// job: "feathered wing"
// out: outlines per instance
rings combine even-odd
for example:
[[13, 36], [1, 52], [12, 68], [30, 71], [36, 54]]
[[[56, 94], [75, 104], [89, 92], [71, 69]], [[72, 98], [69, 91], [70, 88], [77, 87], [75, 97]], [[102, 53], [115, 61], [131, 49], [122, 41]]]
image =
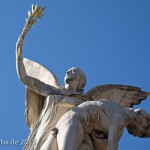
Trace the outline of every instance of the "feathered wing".
[[[26, 119], [27, 117], [26, 122], [27, 126], [30, 126], [28, 127], [33, 128], [35, 124], [36, 123], [39, 116], [43, 107], [44, 102], [45, 98], [45, 97], [35, 92], [28, 87], [26, 87], [26, 102], [25, 109]], [[60, 86], [59, 85], [57, 78], [54, 76], [55, 75], [46, 69], [46, 68], [39, 64], [33, 61], [26, 58], [24, 58], [23, 61], [23, 63], [25, 67], [26, 75], [31, 77], [34, 78], [38, 79], [40, 81], [45, 83], [46, 84], [56, 87]]]
[[121, 105], [122, 106], [129, 107], [133, 107], [133, 105], [136, 105], [141, 103], [141, 101], [146, 99], [149, 94], [150, 96], [150, 92], [145, 92], [140, 89], [142, 88], [135, 87], [133, 86], [123, 85], [107, 84], [109, 85], [105, 85], [97, 86], [90, 90], [85, 94], [87, 94], [91, 96], [93, 100], [106, 99], [111, 100]]

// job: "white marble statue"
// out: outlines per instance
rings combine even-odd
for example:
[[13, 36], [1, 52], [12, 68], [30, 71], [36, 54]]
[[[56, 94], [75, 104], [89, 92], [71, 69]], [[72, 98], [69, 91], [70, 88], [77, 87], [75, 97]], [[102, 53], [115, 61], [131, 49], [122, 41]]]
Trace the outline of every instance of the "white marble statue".
[[[27, 118], [26, 123], [30, 128], [30, 134], [26, 144], [24, 150], [92, 150], [116, 150], [118, 142], [124, 128], [126, 127], [131, 134], [141, 137], [150, 137], [149, 126], [149, 115], [141, 110], [133, 110], [131, 106], [138, 104], [147, 97], [150, 93], [142, 91], [140, 88], [126, 85], [106, 85], [98, 86], [90, 90], [86, 93], [83, 93], [86, 82], [86, 77], [84, 73], [80, 68], [74, 67], [67, 71], [65, 77], [65, 86], [59, 86], [57, 79], [51, 72], [39, 64], [30, 60], [25, 58], [22, 61], [22, 49], [25, 35], [31, 27], [41, 15], [44, 9], [37, 5], [32, 7], [32, 11], [28, 13], [29, 15], [24, 28], [18, 39], [16, 46], [16, 65], [19, 78], [26, 86], [26, 114]], [[134, 128], [136, 124], [141, 124], [140, 128]], [[116, 133], [114, 137], [114, 132]], [[107, 100], [100, 100], [105, 99]]]
[[144, 110], [138, 109], [133, 110], [133, 109], [125, 107], [123, 107], [115, 103], [110, 100], [102, 100], [102, 99], [98, 101], [90, 101], [82, 103], [63, 115], [59, 120], [55, 127], [55, 130], [51, 132], [47, 140], [43, 145], [41, 149], [42, 150], [50, 150], [55, 148], [55, 150], [77, 150], [80, 146], [84, 138], [84, 134], [90, 135], [93, 129], [94, 130], [98, 130], [102, 132], [108, 133], [108, 137], [107, 150], [117, 150], [119, 140], [122, 134], [125, 127], [127, 127], [128, 130], [130, 134], [141, 137], [149, 137], [150, 135], [150, 115], [147, 114]]

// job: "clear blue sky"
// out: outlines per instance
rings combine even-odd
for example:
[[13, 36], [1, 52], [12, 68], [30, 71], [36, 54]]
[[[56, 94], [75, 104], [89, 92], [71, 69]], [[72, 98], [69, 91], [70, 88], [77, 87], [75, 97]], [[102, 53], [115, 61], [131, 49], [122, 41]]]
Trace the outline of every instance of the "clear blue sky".
[[[124, 84], [137, 86], [146, 91], [150, 91], [150, 0], [144, 0], [82, 0], [12, 0], [1, 0], [0, 19], [1, 19], [0, 26], [0, 46], [1, 54], [0, 65], [1, 71], [0, 76], [1, 90], [1, 97], [0, 116], [1, 120], [0, 129], [0, 140], [11, 140], [13, 139], [20, 142], [28, 137], [29, 129], [25, 126], [24, 105], [24, 98], [25, 90], [24, 86], [19, 80], [16, 73], [15, 62], [15, 45], [18, 37], [25, 23], [25, 19], [27, 16], [27, 10], [31, 9], [31, 4], [39, 4], [47, 7], [44, 13], [45, 17], [36, 24], [29, 33], [26, 38], [23, 54], [24, 57], [34, 60], [45, 66], [55, 73], [62, 86], [65, 72], [72, 66], [77, 66], [83, 69], [87, 76], [87, 84], [85, 90], [86, 91], [97, 85], [106, 84]], [[128, 150], [132, 149], [141, 150], [150, 150], [150, 139], [141, 139], [130, 135], [125, 131], [119, 145], [119, 150]], [[147, 100], [138, 106], [150, 113], [150, 96]], [[5, 146], [6, 149], [14, 150], [18, 150], [22, 148], [21, 143], [17, 146]], [[5, 149], [1, 144], [0, 149]]]

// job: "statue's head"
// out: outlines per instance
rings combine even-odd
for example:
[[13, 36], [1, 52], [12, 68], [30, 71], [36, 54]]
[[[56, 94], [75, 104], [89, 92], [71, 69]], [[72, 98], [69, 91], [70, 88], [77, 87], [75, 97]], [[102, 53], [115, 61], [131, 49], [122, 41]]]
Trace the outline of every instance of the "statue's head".
[[76, 82], [77, 84], [77, 91], [79, 92], [83, 92], [84, 91], [84, 87], [86, 83], [86, 76], [82, 70], [80, 68], [76, 67], [73, 67], [67, 71], [64, 79], [65, 80], [65, 84], [68, 84], [69, 85]]
[[131, 122], [127, 127], [128, 132], [133, 135], [136, 136], [140, 137], [141, 138], [145, 138], [150, 137], [150, 115], [143, 110], [141, 109], [138, 109], [134, 110], [135, 114], [133, 118], [132, 116], [132, 120]]

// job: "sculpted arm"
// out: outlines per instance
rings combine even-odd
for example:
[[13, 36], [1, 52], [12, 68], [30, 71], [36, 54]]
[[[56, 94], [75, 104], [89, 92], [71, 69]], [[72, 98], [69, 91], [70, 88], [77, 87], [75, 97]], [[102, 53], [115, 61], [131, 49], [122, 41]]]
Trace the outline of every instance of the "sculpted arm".
[[24, 64], [22, 58], [22, 51], [23, 43], [23, 39], [22, 34], [18, 39], [16, 46], [16, 66], [19, 79], [29, 88], [43, 96], [47, 96], [51, 94], [60, 94], [61, 92], [59, 88], [56, 88], [52, 86], [48, 85], [43, 82], [42, 82], [37, 79], [27, 75], [26, 72]]
[[115, 121], [114, 123], [110, 125], [109, 129], [108, 140], [108, 145], [107, 150], [117, 150], [118, 146], [118, 143], [123, 131], [123, 129], [120, 129], [120, 125], [119, 127], [118, 125]]
[[117, 150], [118, 146], [118, 143], [122, 135], [123, 131], [123, 130], [128, 122], [128, 116], [125, 110], [117, 104], [113, 103], [110, 101], [106, 101], [103, 105], [103, 107], [102, 112], [103, 112], [101, 116], [102, 122], [103, 127], [108, 131], [108, 141], [107, 150]]

